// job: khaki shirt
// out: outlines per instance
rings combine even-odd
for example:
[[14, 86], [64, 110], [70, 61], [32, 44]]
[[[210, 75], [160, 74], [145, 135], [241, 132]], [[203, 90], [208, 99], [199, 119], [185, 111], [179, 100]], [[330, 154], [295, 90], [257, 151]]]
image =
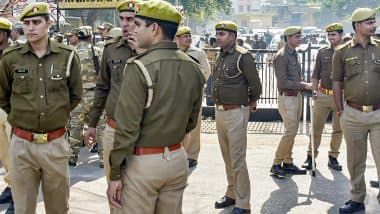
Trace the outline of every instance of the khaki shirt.
[[303, 85], [301, 84], [302, 78], [301, 70], [301, 66], [298, 60], [298, 55], [296, 50], [290, 49], [288, 45], [286, 45], [278, 51], [274, 57], [274, 61], [273, 61], [275, 73], [277, 80], [277, 84], [278, 90], [281, 95], [284, 91], [295, 90], [303, 90]]
[[334, 52], [334, 48], [330, 46], [328, 47], [324, 47], [319, 50], [317, 55], [315, 64], [312, 76], [312, 78], [316, 79], [321, 80], [320, 85], [325, 88], [329, 90], [333, 89], [332, 88], [332, 81], [331, 77], [332, 67], [332, 59]]
[[[124, 76], [121, 90], [115, 113], [117, 127], [115, 131], [114, 146], [110, 156], [111, 169], [110, 176], [111, 181], [120, 179], [120, 170], [127, 157], [131, 155], [135, 147], [160, 147], [169, 146], [181, 143], [186, 133], [190, 131], [196, 126], [202, 101], [202, 91], [205, 80], [199, 66], [188, 56], [183, 52], [179, 50], [176, 43], [172, 42], [161, 42], [150, 47], [146, 52], [128, 60], [126, 67], [127, 75]], [[133, 61], [135, 59], [140, 60], [150, 74], [153, 84], [153, 98], [151, 106], [145, 110], [148, 89], [145, 78], [138, 67]]]
[[196, 59], [199, 64], [201, 68], [201, 70], [206, 80], [208, 79], [211, 73], [211, 70], [210, 65], [208, 61], [206, 53], [202, 50], [193, 46], [191, 46], [186, 50], [186, 54], [187, 54]]
[[[238, 105], [248, 105], [249, 102], [258, 100], [262, 92], [262, 88], [256, 67], [255, 59], [253, 57], [247, 50], [234, 44], [231, 47], [225, 50], [221, 50], [221, 52], [217, 59], [215, 69], [212, 75], [212, 96], [215, 103], [221, 105], [225, 104]], [[238, 65], [241, 70], [239, 72]]]
[[347, 42], [336, 50], [333, 59], [333, 73], [332, 77], [333, 81], [343, 82], [344, 92], [344, 99], [359, 105], [371, 105], [380, 104], [380, 86], [379, 82], [380, 78], [380, 41], [371, 39], [367, 47], [363, 48], [360, 44], [356, 42], [355, 36], [351, 41]]
[[114, 113], [120, 90], [123, 76], [124, 67], [126, 62], [128, 58], [132, 57], [135, 53], [130, 47], [126, 41], [120, 37], [113, 42], [106, 45], [103, 51], [103, 55], [100, 66], [100, 71], [96, 85], [95, 90], [95, 98], [90, 110], [89, 115], [89, 127], [96, 127], [96, 126], [104, 108], [105, 108], [106, 112], [106, 116], [109, 118], [114, 118]]
[[71, 64], [70, 75], [66, 78], [66, 69], [68, 62], [69, 56], [73, 50], [68, 46], [49, 40], [49, 44], [47, 52], [43, 57], [39, 58], [36, 56], [28, 43], [22, 44], [6, 50], [0, 62], [0, 106], [4, 111], [8, 113], [8, 121], [13, 127], [17, 127], [37, 133], [43, 133], [65, 127], [71, 110], [80, 102], [82, 93], [82, 87], [80, 73], [80, 62], [78, 56], [75, 54]]

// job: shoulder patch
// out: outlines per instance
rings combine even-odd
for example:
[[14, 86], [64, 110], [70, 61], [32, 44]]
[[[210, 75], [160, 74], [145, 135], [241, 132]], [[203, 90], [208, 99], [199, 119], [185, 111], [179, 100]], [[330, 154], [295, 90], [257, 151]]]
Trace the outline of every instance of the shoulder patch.
[[249, 53], [248, 52], [248, 50], [242, 47], [238, 46], [236, 46], [235, 50], [240, 53], [243, 54]]

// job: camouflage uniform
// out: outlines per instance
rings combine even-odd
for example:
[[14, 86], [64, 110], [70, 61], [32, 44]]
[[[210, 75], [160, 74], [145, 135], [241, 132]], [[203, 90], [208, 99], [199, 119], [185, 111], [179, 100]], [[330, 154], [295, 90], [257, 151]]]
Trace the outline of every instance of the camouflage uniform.
[[[79, 57], [81, 62], [81, 71], [83, 90], [83, 95], [82, 100], [78, 106], [71, 112], [70, 118], [68, 126], [69, 132], [70, 154], [70, 161], [77, 162], [79, 151], [83, 144], [83, 133], [84, 125], [88, 123], [88, 115], [90, 107], [94, 99], [96, 81], [97, 79], [97, 74], [95, 69], [94, 62], [92, 56], [92, 51], [90, 42], [81, 41], [76, 48]], [[101, 135], [103, 132], [105, 125], [105, 117], [103, 114], [97, 126], [97, 133], [98, 153], [101, 161], [103, 156], [102, 152], [103, 152], [101, 140]], [[101, 60], [102, 50], [94, 46], [95, 55], [97, 55], [99, 60], [100, 58]]]

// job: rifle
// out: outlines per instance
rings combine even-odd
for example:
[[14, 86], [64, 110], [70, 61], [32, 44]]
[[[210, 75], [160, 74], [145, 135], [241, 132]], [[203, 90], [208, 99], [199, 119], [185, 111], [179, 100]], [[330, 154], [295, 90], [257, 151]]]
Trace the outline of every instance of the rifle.
[[[99, 74], [100, 68], [98, 56], [95, 53], [95, 52], [93, 44], [89, 44], [91, 45], [92, 57], [96, 73], [97, 74]], [[93, 42], [95, 42], [95, 33], [93, 36]]]

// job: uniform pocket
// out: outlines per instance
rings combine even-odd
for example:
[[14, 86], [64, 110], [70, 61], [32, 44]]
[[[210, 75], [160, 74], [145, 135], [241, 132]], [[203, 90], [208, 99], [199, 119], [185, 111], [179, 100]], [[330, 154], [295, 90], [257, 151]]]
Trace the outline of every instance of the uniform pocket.
[[345, 65], [345, 70], [346, 70], [345, 74], [345, 78], [348, 79], [349, 79], [359, 74], [360, 72], [360, 63], [358, 59], [353, 59], [348, 61], [347, 61]]
[[12, 89], [13, 93], [18, 94], [26, 94], [31, 92], [32, 90], [32, 78], [30, 74], [28, 73], [15, 73], [14, 76], [14, 81], [12, 85]]
[[66, 84], [66, 72], [65, 67], [56, 67], [52, 69], [51, 69], [49, 74], [48, 76], [47, 85], [47, 89], [50, 91], [54, 91], [63, 90], [61, 89], [67, 87]]

